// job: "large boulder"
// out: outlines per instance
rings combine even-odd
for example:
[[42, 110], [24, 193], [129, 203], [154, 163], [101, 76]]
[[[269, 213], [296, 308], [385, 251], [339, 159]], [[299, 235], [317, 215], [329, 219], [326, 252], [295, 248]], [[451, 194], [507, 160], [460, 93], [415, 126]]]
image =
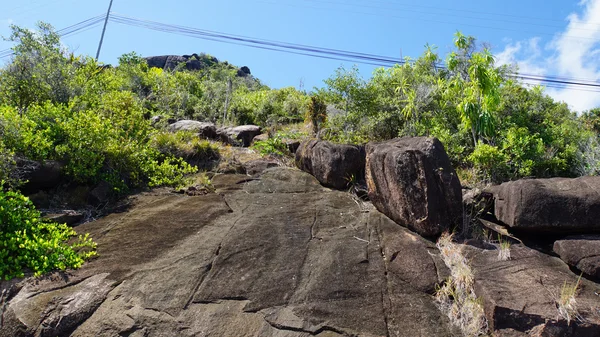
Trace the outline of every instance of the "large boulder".
[[310, 336], [459, 336], [436, 306], [431, 291], [447, 274], [439, 268], [439, 254], [432, 243], [399, 226], [371, 207], [359, 208], [348, 193], [323, 188], [315, 178], [297, 169], [271, 168], [256, 180], [245, 176], [217, 176], [214, 181], [219, 193], [192, 197], [176, 194], [145, 193], [136, 197], [126, 212], [113, 214], [75, 228], [80, 232], [89, 232], [98, 244], [98, 257], [77, 270], [24, 280], [14, 287], [0, 281], [0, 292], [3, 296], [1, 337], [41, 336], [225, 336], [305, 337]]
[[322, 184], [326, 186], [338, 189], [343, 189], [347, 187], [352, 180], [363, 180], [365, 160], [364, 148], [354, 145], [335, 144], [327, 141], [315, 140], [309, 140], [301, 143], [295, 154], [296, 165], [302, 170], [311, 174]]
[[[191, 55], [167, 55], [146, 57], [145, 59], [149, 67], [154, 67], [172, 71], [178, 69], [185, 69], [191, 71], [197, 71], [206, 69], [220, 63], [216, 57], [205, 54], [193, 54]], [[250, 76], [251, 74], [250, 69], [246, 66], [237, 69], [237, 77], [243, 77]], [[236, 68], [225, 62], [222, 63], [233, 69]]]
[[211, 139], [216, 138], [217, 134], [216, 128], [214, 124], [209, 122], [202, 122], [191, 120], [180, 120], [168, 126], [168, 129], [173, 132], [178, 131], [190, 131], [196, 133], [203, 138], [207, 138]]
[[[597, 336], [600, 329], [599, 297], [595, 294], [600, 293], [600, 285], [579, 277], [571, 271], [563, 261], [520, 244], [510, 246], [511, 260], [498, 260], [498, 251], [495, 247], [488, 249], [482, 249], [469, 246], [460, 246], [473, 269], [475, 294], [481, 299], [490, 330], [496, 331], [498, 336], [544, 336], [551, 337], [574, 336]], [[571, 312], [569, 319], [558, 311], [569, 301], [565, 289], [578, 287], [573, 298], [578, 313]], [[542, 334], [535, 334], [534, 331], [546, 331]]]
[[168, 55], [164, 55], [162, 56], [153, 56], [145, 58], [147, 63], [149, 67], [158, 68], [164, 69], [165, 67], [166, 62], [169, 56]]
[[222, 127], [217, 130], [217, 135], [221, 141], [227, 144], [238, 146], [249, 147], [255, 137], [261, 134], [261, 127], [254, 125], [242, 125], [244, 126], [228, 127]]
[[504, 183], [491, 189], [495, 202], [495, 217], [505, 224], [516, 229], [539, 232], [564, 233], [582, 232], [584, 233], [600, 231], [600, 177], [589, 177], [571, 178], [525, 179]]
[[366, 179], [369, 197], [377, 209], [388, 216], [399, 224], [407, 227], [424, 236], [433, 236], [438, 235], [452, 226], [461, 224], [462, 214], [462, 195], [460, 182], [440, 141], [434, 138], [415, 137], [413, 138], [401, 138], [379, 143], [369, 143], [366, 147]]
[[570, 236], [560, 240], [555, 241], [553, 248], [554, 252], [559, 255], [561, 259], [569, 265], [598, 280], [600, 280], [600, 236], [594, 235], [579, 235], [577, 236]]

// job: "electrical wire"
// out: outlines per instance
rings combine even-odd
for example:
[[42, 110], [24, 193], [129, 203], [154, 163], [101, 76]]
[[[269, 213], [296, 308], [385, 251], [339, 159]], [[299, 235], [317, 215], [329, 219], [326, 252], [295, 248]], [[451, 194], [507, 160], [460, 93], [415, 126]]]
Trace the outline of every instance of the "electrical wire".
[[[460, 14], [444, 13], [437, 13], [429, 11], [391, 7], [387, 6], [387, 7], [375, 4], [374, 6], [371, 0], [368, 4], [360, 3], [339, 2], [320, 0], [304, 0], [304, 2], [308, 2], [326, 4], [331, 4], [336, 6], [336, 10], [341, 6], [350, 6], [383, 10], [383, 12], [394, 11], [400, 11], [421, 14], [442, 16], [449, 17], [455, 17], [461, 19], [467, 19], [484, 20], [487, 22], [494, 21], [498, 22], [534, 26], [557, 28], [564, 28], [564, 26], [550, 25], [531, 22], [530, 20], [526, 21], [518, 21], [506, 19], [490, 18], [485, 17]], [[577, 30], [590, 31], [597, 31], [593, 29], [579, 28], [573, 28]]]
[[[564, 23], [564, 19], [556, 19], [535, 17], [518, 15], [511, 14], [480, 11], [458, 8], [454, 8], [434, 6], [420, 5], [412, 3], [405, 3], [393, 1], [369, 0], [369, 3], [374, 3], [391, 4], [395, 5], [412, 7], [423, 8], [427, 9], [440, 10], [478, 14], [497, 16], [516, 18], [528, 20], [548, 21]], [[594, 22], [590, 24], [600, 25], [600, 22]]]
[[[95, 27], [105, 19], [105, 14], [102, 15], [99, 15], [77, 23], [59, 30], [55, 32], [60, 36], [65, 37], [72, 36]], [[15, 55], [11, 48], [0, 51], [0, 59], [8, 57]]]
[[[193, 28], [175, 25], [165, 24], [148, 20], [137, 19], [118, 14], [113, 14], [110, 19], [115, 22], [127, 25], [155, 30], [163, 32], [188, 36], [215, 41], [237, 44], [256, 48], [265, 49], [298, 54], [307, 56], [331, 58], [332, 59], [385, 66], [391, 66], [404, 63], [405, 61], [390, 57], [384, 56], [325, 48], [260, 39]], [[515, 79], [541, 82], [550, 85], [577, 86], [591, 88], [600, 88], [600, 83], [592, 80], [578, 81], [574, 79], [519, 73], [507, 75]], [[441, 63], [438, 68], [445, 68]]]
[[[109, 17], [110, 21], [120, 24], [163, 32], [219, 42], [232, 44], [272, 51], [276, 51], [298, 55], [350, 62], [387, 67], [404, 63], [408, 61], [392, 57], [366, 53], [327, 48], [262, 39], [177, 25], [167, 24], [149, 20], [139, 19], [112, 12]], [[532, 81], [539, 83], [543, 83], [548, 87], [553, 87], [594, 92], [600, 92], [595, 90], [600, 87], [600, 83], [592, 80], [580, 80], [555, 76], [546, 76], [522, 73], [512, 73], [507, 76], [526, 83]], [[106, 15], [99, 15], [67, 27], [56, 32], [63, 37], [73, 35], [94, 27], [104, 19]], [[0, 51], [0, 59], [13, 55], [12, 49]], [[444, 64], [438, 64], [438, 69], [445, 69]]]
[[[296, 4], [268, 1], [256, 1], [258, 2], [267, 4], [300, 8], [307, 8], [316, 10], [320, 12], [324, 10], [331, 10], [336, 12], [340, 12], [363, 15], [367, 15], [379, 17], [385, 17], [397, 19], [425, 22], [431, 22], [441, 24], [451, 25], [454, 27], [470, 27], [495, 30], [535, 34], [555, 37], [555, 33], [548, 33], [525, 30], [514, 28], [498, 27], [483, 25], [461, 22], [457, 22], [410, 16], [401, 16], [378, 12], [376, 13], [343, 9], [318, 7]], [[594, 38], [582, 36], [563, 35], [561, 36], [573, 41], [595, 41]]]

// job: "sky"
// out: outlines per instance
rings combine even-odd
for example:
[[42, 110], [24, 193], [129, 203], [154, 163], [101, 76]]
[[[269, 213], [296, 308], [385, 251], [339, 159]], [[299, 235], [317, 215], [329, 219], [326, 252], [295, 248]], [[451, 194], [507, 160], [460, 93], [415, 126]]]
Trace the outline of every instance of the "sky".
[[[519, 0], [487, 1], [395, 0], [243, 0], [196, 1], [113, 0], [112, 12], [131, 17], [249, 37], [393, 57], [419, 57], [427, 44], [434, 45], [443, 59], [452, 49], [453, 34], [458, 30], [490, 46], [498, 64], [517, 64], [521, 73], [591, 81], [600, 81], [600, 0], [565, 1]], [[275, 88], [291, 86], [308, 90], [324, 86], [323, 80], [333, 75], [337, 67], [351, 68], [355, 63], [315, 58], [177, 35], [109, 22], [99, 60], [108, 64], [116, 64], [120, 55], [133, 51], [144, 56], [191, 54], [205, 52], [239, 66], [248, 66], [254, 75], [264, 83]], [[110, 0], [0, 0], [0, 35], [8, 36], [10, 23], [34, 29], [36, 21], [45, 21], [60, 29], [102, 14], [106, 14]], [[600, 92], [591, 88], [563, 88], [547, 87], [546, 92], [557, 100], [564, 101], [573, 109], [581, 111], [600, 106]], [[95, 56], [102, 29], [101, 22], [89, 29], [63, 39], [63, 44], [76, 53]], [[363, 77], [368, 78], [375, 66], [357, 64]], [[0, 40], [0, 51], [12, 47], [11, 43]]]

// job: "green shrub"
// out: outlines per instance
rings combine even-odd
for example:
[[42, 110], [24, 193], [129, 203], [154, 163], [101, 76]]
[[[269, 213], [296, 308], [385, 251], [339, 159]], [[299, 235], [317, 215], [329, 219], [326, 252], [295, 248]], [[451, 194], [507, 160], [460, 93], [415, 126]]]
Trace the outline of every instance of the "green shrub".
[[282, 156], [289, 155], [289, 151], [287, 145], [280, 138], [277, 137], [273, 138], [268, 138], [268, 140], [258, 141], [253, 144], [252, 148], [258, 151], [262, 155], [275, 155]]
[[163, 154], [182, 158], [186, 160], [215, 160], [220, 158], [218, 147], [209, 141], [202, 139], [193, 133], [188, 131], [179, 131], [174, 133], [168, 132], [159, 132], [154, 135], [152, 139], [152, 144]]
[[57, 224], [41, 218], [40, 214], [34, 207], [27, 197], [15, 192], [0, 190], [0, 278], [7, 280], [16, 277], [23, 277], [26, 271], [32, 271], [35, 276], [57, 269], [76, 268], [80, 267], [85, 260], [95, 255], [96, 244], [87, 236], [78, 236], [74, 230], [64, 224]]
[[477, 169], [482, 178], [490, 182], [497, 182], [505, 178], [507, 172], [506, 157], [498, 147], [479, 142], [469, 157], [469, 159]]

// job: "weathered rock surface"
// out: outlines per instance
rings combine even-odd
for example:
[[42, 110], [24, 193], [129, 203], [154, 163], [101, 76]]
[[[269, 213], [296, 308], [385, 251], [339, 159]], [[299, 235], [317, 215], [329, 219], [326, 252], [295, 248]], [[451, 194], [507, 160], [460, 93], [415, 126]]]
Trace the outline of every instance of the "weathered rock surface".
[[460, 182], [441, 143], [436, 138], [415, 137], [413, 138], [401, 138], [379, 143], [369, 143], [366, 147], [366, 179], [370, 199], [377, 209], [391, 218], [398, 223], [411, 229], [424, 236], [433, 236], [438, 235], [452, 226], [461, 224], [462, 214], [462, 195]]
[[203, 138], [208, 138], [212, 139], [217, 137], [217, 129], [214, 123], [206, 122], [202, 122], [191, 120], [181, 120], [169, 125], [168, 128], [171, 132], [178, 131], [190, 131], [196, 133]]
[[554, 337], [567, 336], [597, 336], [600, 329], [600, 301], [596, 293], [600, 293], [600, 285], [582, 278], [575, 298], [581, 321], [573, 318], [568, 327], [566, 319], [559, 316], [557, 305], [563, 285], [576, 285], [578, 278], [563, 261], [519, 244], [511, 245], [511, 260], [499, 262], [497, 249], [486, 250], [464, 245], [465, 254], [471, 265], [475, 276], [475, 291], [478, 297], [482, 299], [488, 323], [492, 331], [500, 331], [499, 336], [524, 336], [533, 331], [546, 331], [542, 336]]
[[280, 166], [278, 162], [274, 160], [262, 159], [252, 160], [244, 163], [245, 170], [248, 175], [253, 176], [260, 174], [266, 170], [270, 168], [276, 167]]
[[230, 145], [248, 147], [251, 145], [253, 138], [261, 134], [261, 127], [254, 125], [242, 125], [244, 126], [229, 127], [225, 127], [217, 129], [217, 135], [222, 142]]
[[577, 178], [525, 179], [504, 183], [490, 190], [494, 193], [496, 218], [509, 226], [517, 229], [541, 232], [564, 233], [582, 232], [587, 233], [600, 231], [600, 177], [588, 176]]
[[586, 235], [581, 235], [577, 236], [570, 236], [560, 240], [555, 241], [553, 248], [554, 252], [558, 254], [562, 260], [569, 265], [578, 269], [587, 275], [600, 280], [600, 236]]
[[446, 276], [433, 244], [397, 225], [370, 206], [359, 207], [349, 194], [323, 188], [311, 175], [292, 169], [272, 168], [258, 178], [228, 175], [216, 176], [213, 183], [220, 193], [193, 197], [173, 194], [139, 195], [128, 212], [110, 215], [102, 219], [79, 226], [78, 231], [89, 232], [98, 243], [99, 256], [77, 271], [56, 274], [42, 279], [27, 279], [17, 284], [1, 283], [3, 306], [1, 336], [313, 336], [459, 336], [437, 308], [430, 294], [437, 282]]
[[354, 145], [335, 144], [327, 141], [315, 140], [310, 140], [301, 143], [295, 154], [296, 165], [302, 170], [311, 174], [320, 182], [326, 186], [338, 189], [343, 189], [347, 187], [352, 179], [361, 180], [364, 175], [365, 159], [364, 149], [358, 146]]

